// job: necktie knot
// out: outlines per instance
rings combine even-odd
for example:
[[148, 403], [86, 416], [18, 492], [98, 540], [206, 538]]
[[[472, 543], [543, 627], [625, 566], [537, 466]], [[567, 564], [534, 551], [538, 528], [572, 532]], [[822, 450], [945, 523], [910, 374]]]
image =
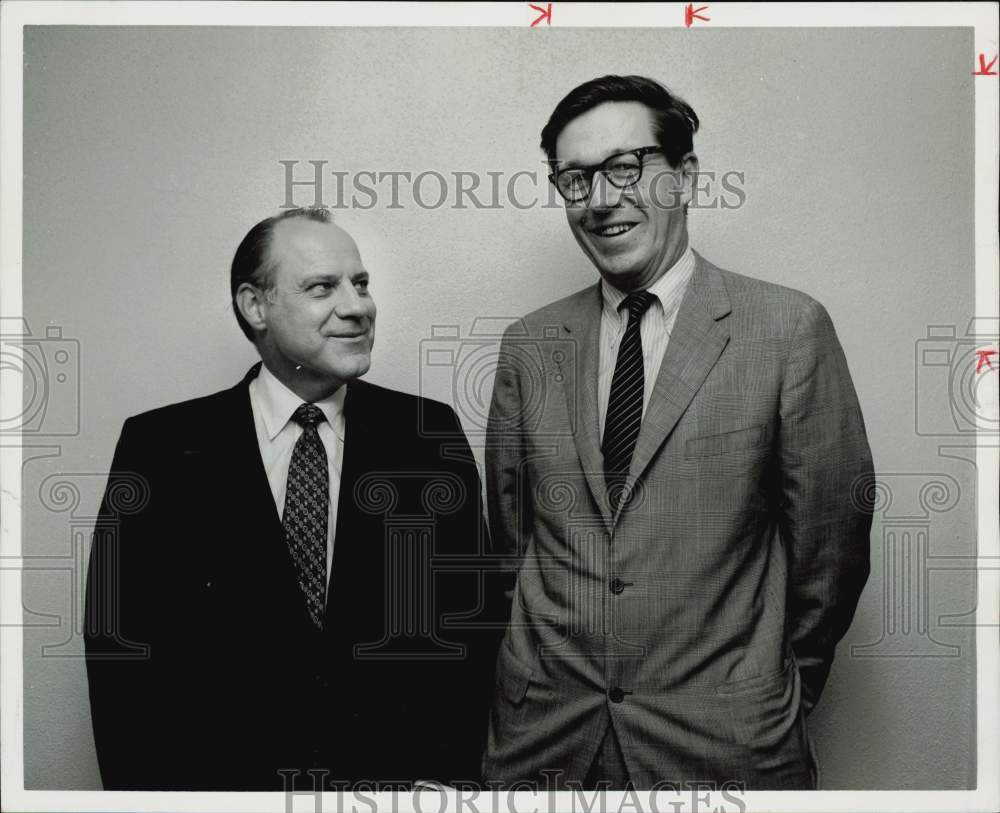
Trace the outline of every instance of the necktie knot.
[[656, 295], [647, 291], [640, 291], [628, 295], [623, 302], [623, 306], [627, 308], [630, 315], [630, 319], [639, 319], [652, 304], [657, 299]]
[[313, 428], [318, 424], [325, 420], [325, 416], [321, 409], [312, 404], [305, 403], [297, 407], [291, 418], [305, 429]]

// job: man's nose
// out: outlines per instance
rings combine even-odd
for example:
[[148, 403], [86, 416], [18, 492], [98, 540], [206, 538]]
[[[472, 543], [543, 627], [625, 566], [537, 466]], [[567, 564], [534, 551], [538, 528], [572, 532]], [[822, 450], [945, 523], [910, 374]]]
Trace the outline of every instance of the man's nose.
[[363, 297], [353, 285], [345, 285], [340, 287], [342, 292], [335, 306], [335, 312], [338, 317], [359, 319], [370, 315], [374, 308], [371, 297]]
[[598, 210], [617, 207], [620, 202], [623, 191], [610, 182], [603, 172], [597, 171], [593, 175], [588, 203], [589, 208]]

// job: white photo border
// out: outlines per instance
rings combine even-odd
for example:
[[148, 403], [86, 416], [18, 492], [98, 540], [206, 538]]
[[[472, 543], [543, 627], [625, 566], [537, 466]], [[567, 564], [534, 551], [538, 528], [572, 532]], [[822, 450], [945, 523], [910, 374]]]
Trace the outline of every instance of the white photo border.
[[[528, 27], [548, 3], [62, 2], [10, 1], [0, 6], [0, 177], [4, 178], [0, 206], [0, 307], [4, 316], [21, 316], [23, 57], [23, 29], [25, 25], [351, 26]], [[5, 439], [0, 448], [3, 517], [0, 541], [0, 695], [0, 749], [5, 811], [253, 811], [320, 810], [318, 800], [307, 796], [288, 800], [283, 793], [219, 793], [64, 791], [24, 790], [21, 556], [21, 447]], [[997, 811], [1000, 807], [998, 732], [1000, 728], [1000, 648], [997, 621], [1000, 610], [1000, 531], [997, 512], [1000, 453], [994, 436], [977, 435], [978, 500], [977, 705], [977, 786], [975, 790], [919, 791], [873, 791], [747, 792], [740, 795], [748, 811]], [[826, 27], [973, 27], [975, 52], [968, 55], [970, 74], [977, 70], [979, 53], [990, 59], [999, 52], [997, 3], [703, 3], [713, 28]], [[997, 157], [1000, 152], [1000, 78], [980, 75], [975, 81], [975, 315], [995, 318], [1000, 290]], [[552, 2], [552, 27], [684, 27], [685, 3], [576, 3]], [[608, 792], [600, 808], [660, 811], [714, 810], [719, 794], [702, 794], [697, 802], [691, 794]], [[369, 809], [374, 799], [381, 809], [445, 812], [463, 809], [452, 792], [437, 798], [424, 794], [369, 794], [352, 805], [348, 797], [324, 804], [323, 810]], [[474, 809], [506, 811], [570, 810], [571, 793], [517, 793], [503, 800], [480, 801]], [[5, 415], [20, 411], [21, 386], [12, 385], [0, 392]], [[995, 376], [987, 397], [996, 405], [999, 376]]]

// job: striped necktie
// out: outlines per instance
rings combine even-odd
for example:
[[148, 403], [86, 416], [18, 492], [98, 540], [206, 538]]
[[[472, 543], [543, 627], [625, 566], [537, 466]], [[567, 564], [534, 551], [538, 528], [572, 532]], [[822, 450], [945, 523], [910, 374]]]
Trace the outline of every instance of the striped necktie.
[[282, 523], [288, 547], [296, 566], [299, 584], [304, 594], [309, 614], [317, 628], [322, 629], [325, 604], [326, 580], [326, 556], [329, 507], [329, 475], [326, 452], [317, 430], [317, 424], [326, 419], [323, 412], [313, 404], [301, 404], [291, 418], [304, 428], [294, 447], [289, 466]]
[[628, 309], [628, 323], [620, 345], [610, 391], [602, 448], [604, 459], [605, 478], [612, 510], [616, 510], [621, 497], [641, 425], [644, 387], [644, 369], [640, 325], [642, 315], [657, 298], [646, 290], [629, 294], [620, 306]]

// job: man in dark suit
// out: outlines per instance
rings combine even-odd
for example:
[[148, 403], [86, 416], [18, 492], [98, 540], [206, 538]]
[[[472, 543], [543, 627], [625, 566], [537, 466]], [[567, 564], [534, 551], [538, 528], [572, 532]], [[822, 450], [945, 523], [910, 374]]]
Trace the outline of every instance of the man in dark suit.
[[541, 136], [574, 238], [601, 275], [601, 282], [530, 314], [504, 334], [487, 439], [487, 487], [493, 543], [508, 555], [510, 570], [518, 573], [510, 626], [501, 647], [484, 773], [490, 781], [538, 780], [549, 770], [565, 782], [675, 788], [697, 781], [753, 789], [811, 789], [816, 781], [805, 719], [817, 702], [869, 572], [870, 513], [856, 497], [871, 483], [872, 463], [858, 400], [830, 318], [822, 306], [804, 293], [722, 270], [690, 249], [686, 216], [699, 166], [692, 146], [699, 119], [686, 103], [647, 78], [608, 76], [579, 85], [558, 104]]
[[331, 787], [360, 782], [400, 783], [478, 780], [495, 661], [494, 633], [483, 629], [483, 557], [488, 551], [476, 465], [456, 417], [449, 407], [360, 381], [369, 365], [376, 312], [356, 243], [321, 210], [292, 210], [259, 223], [246, 235], [232, 262], [231, 289], [236, 319], [263, 359], [232, 389], [128, 418], [122, 430], [94, 538], [87, 587], [86, 651], [95, 742], [105, 789], [266, 790]]

